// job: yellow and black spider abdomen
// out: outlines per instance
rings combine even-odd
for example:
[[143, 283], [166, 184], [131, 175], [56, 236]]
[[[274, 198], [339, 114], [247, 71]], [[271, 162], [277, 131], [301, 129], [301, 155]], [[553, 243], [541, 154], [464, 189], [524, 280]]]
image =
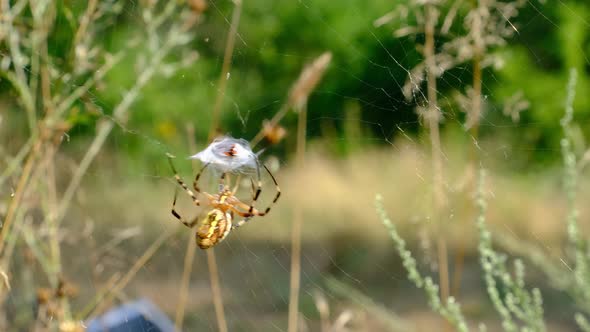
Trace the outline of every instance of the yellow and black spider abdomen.
[[230, 213], [225, 213], [219, 209], [213, 209], [202, 219], [198, 226], [196, 234], [196, 241], [198, 246], [202, 249], [207, 249], [212, 247], [221, 242], [228, 235], [232, 226]]

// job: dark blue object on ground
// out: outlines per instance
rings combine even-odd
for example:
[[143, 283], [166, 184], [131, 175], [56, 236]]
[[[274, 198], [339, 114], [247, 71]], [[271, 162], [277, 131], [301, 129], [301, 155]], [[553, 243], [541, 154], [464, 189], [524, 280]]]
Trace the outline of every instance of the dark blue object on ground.
[[143, 299], [135, 302], [125, 304], [110, 310], [102, 315], [87, 322], [87, 332], [176, 332], [174, 325], [165, 314], [160, 311], [157, 307], [148, 300]]

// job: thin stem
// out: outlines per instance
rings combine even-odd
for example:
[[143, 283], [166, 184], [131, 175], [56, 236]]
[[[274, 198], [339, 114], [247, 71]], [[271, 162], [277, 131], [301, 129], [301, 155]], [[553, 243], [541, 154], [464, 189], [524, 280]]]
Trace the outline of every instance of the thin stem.
[[98, 0], [89, 0], [85, 11], [82, 17], [81, 17], [78, 29], [76, 32], [72, 46], [71, 54], [75, 56], [76, 49], [80, 44], [83, 38], [86, 34], [87, 30], [89, 26], [92, 21], [92, 17], [95, 12], [98, 2]]
[[[52, 269], [57, 276], [61, 271], [60, 248], [58, 234], [58, 229], [54, 219], [57, 205], [57, 196], [55, 172], [55, 162], [54, 158], [57, 148], [53, 145], [48, 144], [45, 164], [45, 177], [47, 188], [47, 214], [48, 216], [46, 220], [49, 232], [50, 258], [51, 256]], [[57, 278], [51, 282], [57, 285]]]
[[[97, 133], [95, 137], [75, 172], [65, 192], [58, 209], [56, 219], [59, 225], [69, 207], [73, 197], [79, 186], [83, 177], [94, 159], [102, 147], [115, 124], [113, 120], [108, 121], [103, 121], [99, 124]], [[139, 95], [140, 91], [149, 81], [156, 72], [164, 58], [175, 45], [169, 41], [154, 55], [150, 64], [142, 71], [134, 85], [125, 95], [123, 99], [115, 108], [113, 112], [113, 118], [117, 121], [122, 121], [125, 117], [130, 107]], [[59, 107], [56, 113], [59, 113]]]
[[[299, 206], [294, 209], [293, 214], [292, 236], [291, 239], [292, 244], [291, 257], [290, 290], [289, 310], [288, 321], [288, 332], [298, 332], [298, 313], [301, 267], [301, 232], [303, 220], [303, 212]], [[297, 136], [296, 159], [296, 166], [299, 173], [302, 174], [304, 169], [305, 155], [305, 143], [307, 115], [307, 103], [304, 103], [299, 111], [298, 118]]]
[[[218, 85], [219, 87], [213, 111], [209, 135], [209, 142], [213, 139], [218, 129], [222, 103], [224, 98], [227, 85], [228, 75], [231, 65], [231, 61], [233, 54], [239, 21], [241, 14], [242, 3], [241, 0], [234, 0], [234, 9], [226, 43], [223, 63]], [[223, 332], [227, 332], [227, 325], [224, 312], [222, 295], [217, 265], [213, 248], [207, 249], [207, 259], [211, 286], [217, 322], [219, 331]], [[185, 262], [189, 258], [185, 257]]]
[[21, 96], [21, 100], [27, 113], [27, 116], [31, 133], [35, 132], [37, 130], [34, 97], [35, 92], [28, 89], [27, 80], [27, 76], [25, 72], [25, 68], [24, 61], [25, 57], [21, 52], [21, 40], [18, 29], [11, 29], [14, 25], [13, 19], [18, 12], [11, 12], [10, 3], [9, 1], [2, 1], [2, 12], [6, 13], [4, 19], [6, 20], [5, 24], [8, 28], [9, 33], [8, 34], [7, 39], [15, 74], [11, 80], [15, 85]]
[[88, 318], [93, 308], [95, 308], [105, 297], [111, 289], [115, 286], [117, 282], [121, 280], [121, 276], [119, 272], [117, 272], [110, 277], [105, 284], [101, 287], [96, 286], [97, 288], [95, 295], [90, 302], [86, 304], [80, 312], [76, 314], [75, 320], [84, 320]]
[[88, 92], [90, 88], [103, 79], [108, 72], [123, 58], [124, 52], [120, 52], [116, 54], [109, 56], [103, 65], [95, 71], [93, 76], [86, 80], [85, 83], [77, 88], [71, 93], [60, 103], [56, 107], [54, 113], [44, 121], [50, 125], [61, 118], [64, 112], [68, 110], [74, 102], [75, 102], [82, 96]]
[[[56, 184], [55, 163], [55, 157], [58, 147], [52, 144], [48, 144], [46, 155], [45, 169], [46, 173], [47, 191], [47, 206], [48, 216], [46, 220], [48, 229], [49, 249], [50, 252], [49, 257], [50, 270], [51, 274], [48, 277], [54, 287], [57, 287], [62, 271], [61, 251], [59, 233], [59, 227], [55, 219], [58, 203]], [[70, 307], [68, 297], [64, 296], [60, 301], [61, 310], [63, 311], [62, 320], [69, 320], [71, 317]]]
[[43, 109], [47, 114], [51, 114], [54, 110], [54, 106], [52, 98], [51, 83], [50, 71], [48, 63], [48, 57], [47, 41], [45, 38], [41, 47], [43, 53], [42, 62], [40, 70], [41, 86], [41, 93], [43, 104]]
[[228, 76], [231, 65], [231, 61], [234, 49], [238, 26], [241, 14], [242, 3], [241, 0], [237, 0], [233, 2], [235, 4], [229, 31], [225, 48], [224, 56], [221, 73], [218, 84], [219, 89], [213, 110], [211, 122], [211, 129], [209, 135], [209, 140], [211, 141], [217, 130], [219, 125], [219, 120], [221, 111], [221, 107], [224, 99], [227, 86]]
[[440, 113], [437, 102], [436, 72], [437, 70], [435, 56], [435, 42], [434, 38], [436, 19], [436, 10], [433, 5], [427, 5], [425, 9], [426, 13], [424, 54], [427, 68], [427, 83], [428, 111], [427, 118], [430, 137], [432, 159], [433, 187], [434, 220], [438, 229], [437, 249], [438, 253], [439, 269], [439, 281], [442, 301], [446, 301], [449, 295], [449, 283], [446, 236], [442, 222], [442, 211], [446, 203], [445, 199], [442, 166], [442, 152], [440, 138], [439, 125]]
[[481, 59], [481, 55], [477, 51], [473, 61], [473, 89], [472, 112], [471, 117], [473, 122], [470, 130], [472, 135], [477, 138], [480, 121], [482, 110], [482, 76]]
[[[482, 79], [481, 56], [481, 49], [476, 46], [475, 55], [472, 62], [473, 70], [473, 98], [470, 112], [467, 117], [467, 122], [472, 140], [477, 140], [479, 131], [480, 120], [482, 111]], [[452, 294], [457, 297], [460, 290], [463, 270], [465, 257], [466, 245], [464, 241], [460, 241], [455, 258], [455, 269], [452, 290]], [[469, 178], [468, 189], [469, 192], [475, 189], [475, 184], [472, 180], [475, 173], [476, 166], [479, 162], [479, 150], [475, 144], [470, 145], [467, 170]], [[473, 213], [475, 212], [471, 203], [467, 202], [469, 205], [468, 209]], [[480, 26], [473, 26], [471, 30], [476, 30]]]
[[42, 139], [37, 139], [28, 157], [20, 177], [12, 200], [8, 208], [6, 216], [2, 224], [2, 228], [0, 231], [0, 257], [4, 259], [8, 259], [8, 257], [2, 257], [4, 253], [3, 251], [6, 238], [19, 206], [34, 167], [37, 157], [42, 145]]
[[33, 145], [37, 138], [36, 136], [30, 136], [29, 138], [23, 145], [12, 159], [5, 168], [2, 174], [0, 174], [0, 187], [3, 187], [4, 182], [11, 176], [13, 172], [15, 172], [19, 165], [22, 165], [23, 160], [28, 156], [31, 149]]
[[[189, 285], [196, 248], [195, 233], [196, 229], [192, 228], [189, 234], [185, 255], [183, 267], [183, 272], [180, 286], [175, 318], [175, 326], [178, 331], [182, 331], [185, 308], [186, 303], [189, 290]], [[196, 153], [196, 143], [194, 137], [194, 125], [188, 124], [186, 130], [191, 153]], [[193, 160], [193, 169], [195, 165], [196, 160]]]
[[192, 270], [196, 248], [195, 233], [196, 229], [192, 229], [188, 233], [188, 237], [183, 267], [183, 272], [179, 289], [178, 303], [177, 303], [175, 319], [175, 326], [178, 331], [182, 331], [186, 304], [188, 295], [189, 289], [190, 278]]
[[137, 273], [153, 256], [165, 241], [174, 233], [174, 229], [171, 228], [160, 235], [134, 264], [130, 269], [109, 291], [105, 296], [100, 304], [93, 311], [89, 316], [91, 317], [95, 315], [104, 308], [108, 307], [115, 296], [117, 294], [126, 287], [127, 284], [134, 278]]
[[223, 302], [223, 298], [221, 292], [218, 269], [215, 257], [214, 251], [210, 249], [206, 250], [207, 254], [207, 259], [210, 279], [211, 285], [212, 294], [218, 327], [220, 332], [227, 332], [228, 330], [224, 312]]

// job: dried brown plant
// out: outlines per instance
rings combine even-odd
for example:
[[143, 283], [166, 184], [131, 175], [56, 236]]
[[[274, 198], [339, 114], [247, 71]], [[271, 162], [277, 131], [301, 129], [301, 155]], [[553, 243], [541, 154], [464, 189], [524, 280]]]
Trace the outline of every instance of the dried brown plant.
[[[53, 0], [1, 0], [0, 5], [0, 50], [2, 54], [0, 77], [8, 82], [16, 95], [13, 108], [21, 110], [28, 122], [29, 138], [18, 147], [10, 147], [14, 153], [0, 175], [0, 187], [7, 183], [16, 183], [7, 206], [0, 233], [0, 270], [5, 277], [5, 285], [15, 286], [15, 277], [36, 265], [40, 266], [43, 274], [30, 279], [30, 284], [18, 286], [36, 289], [35, 283], [45, 278], [52, 288], [59, 287], [62, 272], [61, 249], [67, 229], [66, 217], [84, 176], [115, 126], [125, 124], [142, 89], [155, 77], [172, 73], [196, 60], [195, 54], [186, 47], [193, 37], [193, 28], [199, 20], [199, 14], [176, 2], [144, 1], [138, 8], [145, 29], [119, 49], [112, 51], [104, 49], [99, 39], [112, 25], [123, 10], [123, 2], [89, 0], [80, 15], [72, 18], [74, 31], [71, 40], [71, 47], [65, 59], [50, 53], [47, 46], [57, 29], [58, 11], [65, 10]], [[67, 132], [73, 125], [69, 117], [81, 108], [104, 115], [98, 108], [88, 101], [105, 82], [106, 75], [123, 59], [133, 54], [138, 54], [132, 61], [136, 64], [137, 78], [115, 105], [111, 116], [102, 116], [98, 122], [96, 132], [80, 161], [76, 163], [65, 187], [57, 181], [58, 172], [67, 171], [55, 168], [62, 158], [60, 147], [62, 142], [69, 139]], [[57, 310], [62, 313], [51, 323], [58, 327], [69, 325], [74, 315], [65, 296], [59, 301]], [[31, 264], [22, 266], [11, 264], [15, 252], [27, 251], [31, 253]], [[3, 305], [9, 292], [15, 291], [7, 286], [0, 289], [0, 301]], [[167, 56], [173, 52], [183, 55], [179, 61], [169, 62]], [[2, 324], [10, 324], [12, 317], [3, 317]], [[144, 52], [129, 52], [144, 47]]]
[[[424, 35], [424, 44], [416, 47], [423, 55], [423, 60], [407, 72], [408, 76], [402, 90], [406, 98], [418, 102], [417, 111], [428, 127], [432, 153], [433, 191], [433, 209], [437, 227], [441, 227], [443, 222], [441, 218], [447, 205], [444, 180], [439, 128], [443, 115], [437, 102], [437, 80], [441, 78], [445, 72], [463, 63], [471, 62], [473, 67], [473, 87], [467, 87], [466, 95], [458, 93], [458, 103], [467, 114], [464, 126], [476, 141], [480, 119], [483, 113], [482, 98], [482, 77], [483, 69], [492, 65], [498, 66], [502, 62], [490, 51], [494, 48], [505, 45], [506, 39], [512, 37], [518, 30], [511, 20], [517, 16], [520, 8], [527, 3], [523, 0], [510, 1], [484, 0], [467, 2], [462, 0], [449, 1], [439, 0], [413, 0], [407, 5], [402, 5], [374, 22], [376, 27], [395, 21], [400, 23], [393, 36], [400, 37], [415, 35]], [[438, 232], [439, 281], [441, 288], [441, 297], [446, 298], [450, 293], [450, 283], [447, 265], [446, 243], [444, 232]], [[458, 289], [462, 268], [463, 253], [460, 249], [456, 259], [457, 272], [453, 289]], [[458, 13], [466, 11], [460, 30], [465, 32], [459, 35], [451, 35], [452, 27], [457, 25]], [[516, 118], [526, 103], [516, 103], [516, 111], [512, 111]], [[471, 153], [472, 165], [478, 159], [475, 147]], [[465, 174], [473, 173], [470, 166]], [[436, 43], [440, 35], [441, 42]]]

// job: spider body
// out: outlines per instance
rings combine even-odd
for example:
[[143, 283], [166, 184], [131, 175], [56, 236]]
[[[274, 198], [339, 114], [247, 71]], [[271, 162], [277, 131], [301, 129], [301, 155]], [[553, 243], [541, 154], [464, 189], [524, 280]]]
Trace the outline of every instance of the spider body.
[[196, 234], [196, 242], [200, 249], [207, 249], [214, 246], [224, 240], [230, 232], [232, 227], [232, 215], [228, 212], [224, 212], [219, 209], [213, 209], [205, 216], [199, 224]]
[[[209, 164], [205, 164], [197, 174], [193, 183], [193, 188], [195, 192], [205, 197], [207, 201], [206, 205], [211, 208], [202, 219], [196, 218], [189, 222], [180, 215], [175, 209], [177, 198], [177, 190], [175, 193], [171, 211], [172, 215], [185, 225], [190, 228], [197, 226], [196, 239], [197, 245], [202, 249], [208, 249], [223, 241], [233, 229], [241, 226], [255, 216], [265, 216], [270, 210], [270, 206], [263, 211], [258, 210], [252, 205], [258, 198], [261, 191], [260, 180], [258, 187], [253, 194], [252, 200], [252, 204], [246, 204], [234, 195], [238, 186], [232, 191], [227, 184], [223, 184], [226, 174], [222, 173], [219, 193], [214, 195], [201, 191], [198, 185], [198, 181], [203, 171], [207, 168]], [[182, 180], [178, 174], [170, 158], [169, 162], [177, 182], [192, 199], [195, 206], [200, 206], [201, 202], [196, 195]], [[276, 187], [277, 192], [271, 204], [276, 203], [281, 193], [275, 178], [266, 167], [263, 165], [271, 177]], [[244, 219], [234, 224], [233, 222], [234, 214], [236, 214]], [[252, 181], [254, 191], [254, 185]]]
[[236, 204], [236, 199], [231, 191], [226, 188], [219, 194], [214, 195], [206, 194], [209, 200], [209, 204], [213, 207], [198, 223], [196, 235], [196, 241], [198, 246], [202, 249], [208, 249], [223, 241], [229, 234], [232, 229], [233, 212], [232, 210], [233, 204]]

